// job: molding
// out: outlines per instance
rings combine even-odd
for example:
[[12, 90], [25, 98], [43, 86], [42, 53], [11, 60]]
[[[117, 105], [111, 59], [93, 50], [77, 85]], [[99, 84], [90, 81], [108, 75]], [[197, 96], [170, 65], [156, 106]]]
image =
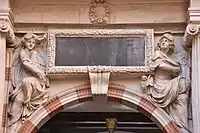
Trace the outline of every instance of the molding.
[[[161, 4], [165, 4], [170, 3], [168, 4], [179, 3], [189, 3], [189, 0], [110, 0], [110, 3], [113, 4], [152, 4], [156, 3], [155, 4], [159, 3]], [[85, 5], [87, 4], [88, 6], [88, 1], [92, 1], [90, 0], [77, 0], [73, 1], [60, 1], [59, 5], [60, 4], [62, 5], [77, 4]], [[14, 2], [11, 4], [15, 4], [17, 1], [19, 4], [28, 5], [35, 5], [36, 3], [35, 1], [31, 1], [17, 0], [11, 0]], [[57, 4], [57, 1], [40, 1], [36, 4], [46, 4], [53, 5]], [[102, 0], [97, 0], [100, 1]]]
[[39, 28], [14, 28], [14, 32], [17, 33], [23, 33], [21, 34], [30, 33], [47, 33], [48, 31], [48, 29], [47, 28], [43, 28], [37, 27]]
[[[49, 28], [50, 30], [51, 28], [52, 27], [47, 28], [41, 27], [34, 27], [36, 28], [31, 27], [29, 28], [14, 28], [15, 35], [16, 34], [20, 33], [19, 34], [23, 33], [21, 34], [30, 33], [47, 33]], [[169, 30], [174, 34], [172, 35], [179, 34], [183, 34], [185, 33], [185, 29], [181, 30]], [[157, 32], [154, 28], [154, 35], [161, 35], [166, 31], [165, 29], [158, 31]], [[138, 27], [128, 27], [128, 24], [127, 27], [123, 28], [126, 29], [138, 29]], [[115, 25], [112, 27], [107, 27], [107, 29], [112, 29], [119, 28]], [[66, 26], [63, 26], [63, 28], [57, 28], [59, 29], [63, 29], [65, 28], [66, 30]], [[93, 27], [94, 29], [99, 28], [99, 29], [102, 27]], [[79, 26], [81, 25], [77, 26], [74, 28], [78, 28], [82, 26]], [[86, 29], [89, 27], [86, 27], [88, 26], [84, 27]]]
[[14, 18], [13, 13], [11, 9], [0, 9], [0, 20], [5, 20], [9, 22], [11, 27], [13, 28], [14, 22]]
[[190, 8], [188, 9], [189, 21], [191, 23], [200, 23], [200, 8]]
[[[57, 29], [53, 29], [48, 31], [48, 42], [47, 51], [48, 57], [47, 72], [51, 78], [57, 76], [62, 77], [68, 75], [89, 74], [87, 73], [94, 72], [92, 73], [101, 72], [110, 72], [112, 76], [112, 74], [123, 75], [123, 74], [135, 76], [143, 76], [141, 75], [152, 73], [152, 72], [149, 68], [149, 66], [151, 62], [151, 58], [153, 54], [154, 49], [153, 36], [153, 30], [151, 29], [74, 29], [62, 30]], [[104, 36], [117, 37], [144, 37], [145, 39], [145, 66], [93, 66], [55, 66], [56, 38], [56, 36], [73, 37], [87, 37], [85, 36], [92, 37], [99, 37]]]
[[4, 20], [0, 20], [0, 33], [4, 33], [6, 38], [7, 39], [5, 40], [9, 42], [7, 43], [9, 47], [15, 47], [18, 45], [14, 42], [16, 41], [16, 37], [14, 33], [13, 29], [9, 23], [8, 21]]
[[199, 25], [193, 24], [188, 24], [185, 31], [184, 37], [183, 37], [185, 44], [184, 44], [186, 48], [193, 46], [192, 45], [192, 41], [194, 38], [199, 32], [199, 27], [200, 29]]

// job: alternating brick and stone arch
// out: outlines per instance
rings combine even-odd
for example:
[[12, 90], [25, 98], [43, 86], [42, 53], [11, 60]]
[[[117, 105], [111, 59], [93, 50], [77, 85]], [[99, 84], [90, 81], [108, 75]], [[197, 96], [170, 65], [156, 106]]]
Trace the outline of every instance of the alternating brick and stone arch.
[[[57, 95], [45, 103], [34, 112], [29, 119], [25, 122], [21, 128], [20, 127], [19, 133], [36, 133], [42, 125], [46, 122], [56, 114], [65, 109], [71, 106], [81, 103], [91, 101], [93, 101], [93, 96], [91, 92], [91, 88], [89, 83], [87, 84], [80, 85], [70, 89], [67, 89], [63, 92]], [[156, 123], [163, 132], [164, 133], [179, 133], [178, 127], [176, 125], [165, 111], [160, 108], [156, 106], [151, 102], [145, 98], [140, 94], [134, 91], [132, 91], [125, 86], [119, 84], [111, 83], [109, 86], [107, 97], [108, 102], [113, 102], [125, 105], [138, 111], [144, 114], [149, 118]]]

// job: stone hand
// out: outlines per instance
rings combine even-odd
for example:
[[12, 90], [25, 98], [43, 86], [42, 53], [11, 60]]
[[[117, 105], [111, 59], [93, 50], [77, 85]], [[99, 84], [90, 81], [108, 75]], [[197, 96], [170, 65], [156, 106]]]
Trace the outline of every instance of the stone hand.
[[46, 75], [42, 72], [38, 72], [37, 74], [42, 81], [46, 82]]

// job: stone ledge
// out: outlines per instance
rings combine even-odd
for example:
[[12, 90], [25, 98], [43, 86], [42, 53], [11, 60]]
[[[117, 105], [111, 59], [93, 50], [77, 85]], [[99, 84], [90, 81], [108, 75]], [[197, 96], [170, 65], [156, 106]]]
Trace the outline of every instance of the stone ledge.
[[189, 18], [189, 22], [192, 23], [200, 23], [200, 8], [189, 8], [188, 10]]

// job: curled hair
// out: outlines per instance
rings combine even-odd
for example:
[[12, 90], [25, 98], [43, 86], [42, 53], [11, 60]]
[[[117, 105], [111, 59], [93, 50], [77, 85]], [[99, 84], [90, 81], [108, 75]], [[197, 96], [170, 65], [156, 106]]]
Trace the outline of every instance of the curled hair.
[[27, 40], [34, 38], [32, 39], [36, 39], [37, 38], [35, 34], [31, 33], [26, 33], [28, 34], [25, 34], [21, 41], [22, 45], [23, 46], [24, 46], [26, 41], [29, 41]]
[[157, 48], [155, 49], [160, 50], [161, 44], [160, 44], [162, 40], [162, 39], [167, 38], [165, 39], [169, 40], [170, 44], [169, 45], [169, 49], [168, 54], [172, 54], [174, 50], [174, 40], [173, 36], [171, 32], [165, 32], [159, 40], [159, 43], [157, 44]]
[[25, 44], [25, 42], [29, 40], [30, 39], [34, 39], [36, 44], [40, 45], [39, 44], [43, 41], [46, 40], [46, 34], [40, 36], [33, 33], [29, 33], [25, 34], [21, 41], [23, 47]]

